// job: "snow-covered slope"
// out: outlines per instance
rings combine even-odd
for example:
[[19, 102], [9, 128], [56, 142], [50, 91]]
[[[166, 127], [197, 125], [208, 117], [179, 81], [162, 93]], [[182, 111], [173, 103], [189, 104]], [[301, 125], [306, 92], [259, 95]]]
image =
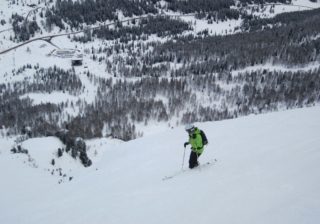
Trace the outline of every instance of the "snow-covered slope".
[[[123, 224], [128, 223], [146, 223], [150, 224], [165, 223], [185, 224], [198, 223], [204, 224], [208, 223], [285, 224], [320, 223], [320, 137], [320, 106], [255, 116], [254, 115], [238, 119], [197, 124], [201, 129], [205, 130], [210, 143], [200, 159], [201, 164], [216, 158], [219, 162], [199, 169], [189, 170], [171, 179], [163, 181], [164, 176], [174, 174], [182, 168], [183, 144], [187, 137], [182, 127], [121, 144], [109, 144], [100, 140], [89, 142], [91, 149], [100, 153], [100, 159], [95, 162], [96, 166], [91, 168], [74, 180], [60, 185], [49, 175], [41, 170], [30, 167], [12, 158], [8, 153], [9, 140], [1, 140], [0, 156], [0, 223], [18, 224], [37, 223], [70, 223], [74, 224], [93, 223]], [[38, 150], [48, 149], [43, 145]], [[184, 165], [187, 170], [187, 155]], [[42, 143], [45, 139], [37, 139]], [[28, 142], [34, 146], [38, 144]]]

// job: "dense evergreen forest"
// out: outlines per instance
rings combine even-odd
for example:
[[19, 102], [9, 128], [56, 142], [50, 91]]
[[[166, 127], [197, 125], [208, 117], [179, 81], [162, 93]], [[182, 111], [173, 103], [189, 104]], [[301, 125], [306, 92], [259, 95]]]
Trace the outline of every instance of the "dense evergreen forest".
[[[235, 76], [229, 73], [208, 74], [196, 77], [192, 75], [181, 78], [170, 78], [144, 77], [135, 82], [129, 81], [116, 81], [94, 77], [91, 73], [87, 75], [98, 84], [98, 92], [95, 101], [92, 105], [87, 105], [85, 101], [78, 101], [76, 105], [81, 108], [78, 116], [72, 117], [64, 112], [67, 108], [76, 106], [69, 102], [56, 105], [50, 103], [37, 105], [33, 105], [30, 99], [20, 97], [22, 93], [41, 89], [47, 92], [61, 89], [75, 95], [81, 90], [81, 82], [72, 75], [73, 71], [64, 71], [54, 68], [43, 71], [40, 76], [35, 75], [33, 83], [18, 82], [14, 84], [14, 89], [20, 89], [21, 91], [12, 90], [12, 85], [1, 85], [1, 98], [0, 122], [6, 127], [11, 127], [11, 133], [18, 133], [27, 126], [32, 127], [33, 136], [53, 135], [61, 128], [67, 128], [71, 135], [86, 138], [101, 137], [103, 126], [107, 126], [111, 136], [125, 140], [129, 140], [140, 135], [136, 131], [135, 124], [139, 123], [148, 124], [149, 121], [168, 122], [175, 117], [180, 117], [180, 124], [198, 121], [209, 121], [225, 119], [256, 113], [275, 111], [281, 108], [287, 109], [312, 105], [320, 101], [320, 69], [307, 71], [287, 72], [278, 72], [262, 70], [240, 73]], [[43, 75], [51, 74], [55, 70], [70, 77], [66, 85], [60, 83], [55, 77], [51, 76], [38, 87], [35, 83], [41, 83]], [[223, 88], [227, 82], [232, 88]]]
[[240, 5], [252, 4], [254, 3], [258, 4], [271, 3], [290, 3], [292, 0], [242, 0], [238, 1], [228, 0], [189, 0], [185, 1], [175, 0], [164, 0], [167, 4], [163, 6], [160, 4], [161, 0], [146, 0], [142, 1], [138, 0], [88, 0], [76, 1], [58, 0], [52, 9], [48, 9], [46, 13], [47, 24], [50, 26], [54, 24], [64, 29], [63, 20], [73, 28], [77, 28], [84, 23], [89, 25], [94, 24], [98, 21], [103, 22], [107, 20], [117, 20], [117, 10], [121, 10], [125, 17], [139, 16], [147, 14], [157, 14], [162, 10], [169, 10], [175, 12], [181, 12], [185, 14], [191, 13], [195, 13], [199, 14], [204, 13], [219, 13], [220, 17], [231, 18], [238, 17], [239, 13], [229, 7], [235, 6], [236, 2]]
[[[195, 14], [200, 18], [205, 18], [211, 21], [224, 21], [228, 19], [237, 19], [241, 17], [251, 20], [252, 17], [247, 15], [245, 11], [235, 9], [236, 7], [240, 8], [249, 4], [283, 3], [284, 4], [291, 3], [291, 0], [241, 0], [237, 1], [231, 0], [189, 0], [185, 1], [175, 0], [146, 0], [142, 1], [138, 0], [83, 0], [79, 1], [63, 0], [56, 0], [54, 4], [41, 11], [40, 16], [45, 21], [44, 25], [47, 31], [51, 31], [55, 26], [63, 30], [74, 29], [79, 30], [83, 30], [85, 26], [96, 24], [97, 22], [116, 21], [119, 19], [119, 10], [126, 17], [139, 17], [147, 15], [158, 15], [164, 12], [176, 12], [184, 14]], [[34, 36], [36, 32], [41, 32], [40, 25], [37, 23], [36, 16], [25, 20], [21, 15], [15, 14], [11, 16], [15, 35], [13, 38], [17, 41], [25, 41]]]

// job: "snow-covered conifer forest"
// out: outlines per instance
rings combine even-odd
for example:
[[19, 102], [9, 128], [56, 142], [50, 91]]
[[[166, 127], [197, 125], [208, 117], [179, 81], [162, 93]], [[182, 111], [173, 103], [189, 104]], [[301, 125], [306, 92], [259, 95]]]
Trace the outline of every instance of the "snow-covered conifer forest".
[[[21, 134], [23, 127], [31, 127], [33, 137], [45, 136], [67, 128], [73, 136], [87, 139], [109, 135], [126, 141], [143, 135], [145, 126], [161, 123], [174, 127], [182, 124], [199, 121], [212, 121], [239, 117], [254, 113], [261, 113], [313, 105], [319, 102], [319, 46], [320, 15], [317, 2], [305, 1], [232, 1], [218, 0], [160, 1], [154, 0], [138, 1], [122, 0], [94, 1], [90, 0], [74, 1], [8, 0], [1, 3], [1, 53], [0, 57], [1, 69], [1, 112], [0, 121], [2, 126], [9, 135]], [[80, 57], [83, 66], [72, 66], [71, 61], [73, 57]], [[30, 43], [14, 48], [29, 41]]]

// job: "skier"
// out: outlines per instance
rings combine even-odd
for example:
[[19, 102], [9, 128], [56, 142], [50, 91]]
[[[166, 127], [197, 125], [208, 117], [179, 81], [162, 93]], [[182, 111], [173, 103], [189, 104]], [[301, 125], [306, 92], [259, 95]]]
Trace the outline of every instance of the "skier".
[[184, 143], [184, 147], [185, 147], [190, 144], [191, 144], [191, 152], [189, 162], [189, 168], [192, 169], [198, 166], [199, 164], [198, 159], [203, 152], [204, 148], [204, 145], [207, 144], [207, 140], [203, 132], [192, 124], [189, 124], [185, 126], [185, 129], [188, 133], [189, 137], [189, 141]]

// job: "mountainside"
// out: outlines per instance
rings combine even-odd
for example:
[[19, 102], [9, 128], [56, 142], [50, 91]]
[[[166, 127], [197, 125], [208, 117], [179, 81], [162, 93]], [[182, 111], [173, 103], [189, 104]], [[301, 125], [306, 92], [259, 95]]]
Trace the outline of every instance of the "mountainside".
[[[184, 166], [185, 172], [165, 181], [161, 178], [176, 173], [182, 168], [183, 144], [188, 134], [180, 127], [125, 143], [113, 143], [108, 140], [98, 140], [88, 142], [92, 149], [105, 153], [98, 155], [93, 167], [88, 168], [77, 167], [77, 172], [81, 174], [72, 181], [60, 184], [42, 169], [32, 167], [12, 159], [18, 154], [10, 155], [7, 149], [0, 148], [0, 176], [1, 180], [0, 223], [25, 223], [52, 223], [56, 224], [65, 223], [75, 224], [86, 223], [175, 223], [180, 224], [205, 223], [288, 223], [292, 224], [311, 223], [318, 223], [320, 219], [320, 178], [319, 174], [320, 144], [319, 134], [320, 128], [319, 107], [315, 107], [247, 117], [225, 121], [201, 123], [196, 125], [207, 133], [209, 143], [200, 159], [200, 164], [217, 159], [216, 163], [193, 170], [187, 170], [188, 148]], [[49, 164], [45, 157], [41, 156], [44, 152], [51, 151], [50, 147], [54, 145], [58, 147], [60, 143], [50, 137], [26, 142], [25, 146], [36, 159], [37, 164]], [[1, 145], [9, 144], [8, 140], [0, 139]], [[57, 162], [69, 164], [57, 158]]]
[[[0, 224], [88, 224], [124, 224], [128, 223], [169, 224], [231, 224], [314, 224], [320, 222], [320, 176], [319, 172], [320, 140], [320, 0], [0, 0]], [[194, 123], [204, 130], [210, 142], [200, 159], [201, 166], [193, 170], [188, 169], [190, 148], [182, 148], [188, 136], [182, 126]]]
[[[209, 223], [287, 223], [319, 223], [319, 159], [320, 45], [320, 0], [48, 0], [0, 0], [0, 223], [55, 223], [116, 223]], [[202, 166], [192, 171], [187, 169], [190, 149], [188, 147], [182, 171], [183, 144], [188, 138], [182, 126], [194, 123], [205, 131], [210, 142], [200, 160]]]
[[0, 62], [1, 66], [0, 83], [0, 123], [2, 135], [21, 135], [28, 128], [31, 137], [53, 136], [58, 132], [66, 129], [70, 138], [74, 140], [78, 138], [88, 139], [110, 136], [127, 141], [148, 134], [147, 129], [152, 126], [174, 127], [185, 123], [226, 119], [258, 113], [315, 105], [319, 103], [320, 17], [318, 1], [301, 0], [289, 1], [260, 0], [248, 1], [203, 0], [199, 1], [160, 1], [156, 0], [140, 1], [123, 0], [93, 1], [89, 0], [79, 1], [8, 1], [1, 2], [0, 9]]

